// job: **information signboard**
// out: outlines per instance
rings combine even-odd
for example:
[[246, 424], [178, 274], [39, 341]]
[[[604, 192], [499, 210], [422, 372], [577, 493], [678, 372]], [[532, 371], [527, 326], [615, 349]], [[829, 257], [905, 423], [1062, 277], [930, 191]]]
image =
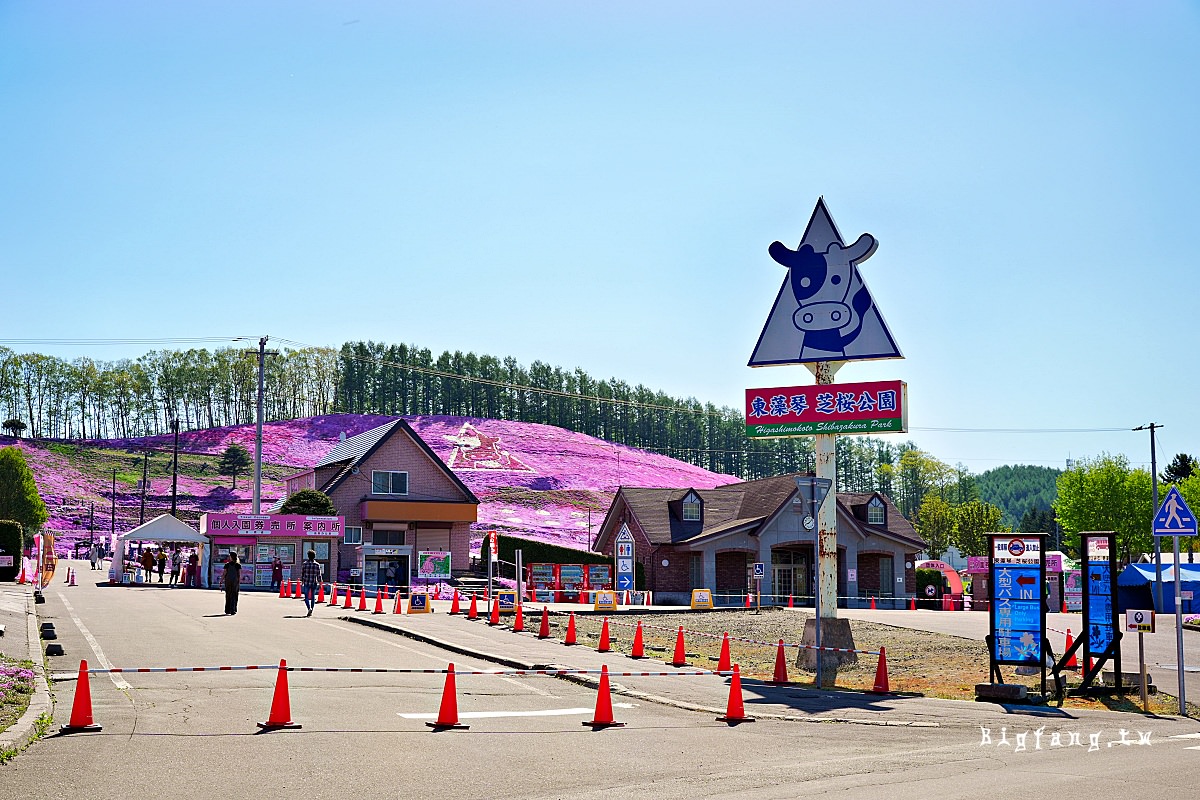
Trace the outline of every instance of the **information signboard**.
[[634, 538], [627, 524], [623, 524], [615, 540], [615, 573], [616, 577], [615, 588], [620, 591], [627, 591], [635, 589], [635, 571]]
[[1045, 567], [1042, 535], [1002, 533], [990, 535], [990, 620], [992, 649], [991, 656], [993, 666], [1006, 665], [1043, 666], [1042, 646], [1045, 636], [1045, 607], [1042, 596], [1045, 583]]
[[712, 592], [708, 589], [693, 589], [691, 599], [691, 609], [712, 609], [713, 605]]
[[1112, 533], [1082, 533], [1085, 562], [1084, 618], [1087, 634], [1084, 656], [1099, 657], [1107, 653], [1112, 648], [1114, 640], [1114, 613], [1115, 583], [1111, 560], [1112, 556]]

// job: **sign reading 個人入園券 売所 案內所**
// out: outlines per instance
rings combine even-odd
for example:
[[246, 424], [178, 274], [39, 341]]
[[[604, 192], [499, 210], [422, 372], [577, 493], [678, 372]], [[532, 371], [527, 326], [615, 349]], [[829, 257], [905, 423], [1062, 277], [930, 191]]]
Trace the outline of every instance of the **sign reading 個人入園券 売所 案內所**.
[[907, 408], [906, 385], [903, 381], [888, 381], [751, 389], [746, 390], [746, 433], [751, 439], [828, 433], [862, 435], [891, 432], [905, 432], [907, 428]]

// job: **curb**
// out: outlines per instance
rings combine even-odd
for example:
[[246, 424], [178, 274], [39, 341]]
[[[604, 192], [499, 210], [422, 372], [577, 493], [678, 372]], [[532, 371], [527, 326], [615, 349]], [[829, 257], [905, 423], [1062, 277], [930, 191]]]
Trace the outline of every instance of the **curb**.
[[[533, 664], [472, 649], [411, 630], [393, 626], [381, 621], [362, 617], [342, 616], [337, 619], [396, 634], [458, 654], [496, 663], [512, 669], [529, 670], [568, 668], [558, 664]], [[940, 728], [940, 724], [935, 722], [866, 720], [836, 717], [801, 717], [783, 714], [755, 713], [756, 718], [790, 722], [831, 723], [878, 726], [920, 728]], [[628, 688], [616, 682], [610, 682], [610, 689], [613, 693], [681, 710], [724, 715], [728, 709], [710, 707], [655, 695]], [[555, 678], [593, 688], [598, 688], [599, 679], [586, 675], [556, 675]]]
[[19, 753], [37, 738], [37, 720], [43, 714], [53, 714], [53, 705], [45, 673], [44, 657], [42, 653], [37, 613], [32, 592], [26, 592], [27, 648], [28, 658], [33, 664], [34, 676], [34, 690], [27, 709], [17, 721], [0, 735], [0, 751], [14, 751]]

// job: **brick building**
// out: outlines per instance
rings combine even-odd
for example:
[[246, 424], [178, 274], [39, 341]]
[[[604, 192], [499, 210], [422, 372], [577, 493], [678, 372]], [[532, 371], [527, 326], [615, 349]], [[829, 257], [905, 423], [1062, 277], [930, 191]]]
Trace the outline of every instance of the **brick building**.
[[341, 441], [313, 468], [286, 478], [288, 496], [304, 488], [315, 488], [330, 496], [339, 514], [345, 516], [345, 533], [338, 547], [337, 580], [341, 583], [361, 583], [371, 587], [384, 583], [404, 587], [411, 586], [418, 552], [450, 552], [452, 569], [465, 572], [469, 563], [470, 525], [477, 520], [478, 499], [402, 418]]
[[[693, 588], [711, 588], [719, 603], [739, 603], [754, 589], [753, 564], [760, 561], [768, 567], [761, 587], [763, 603], [785, 604], [790, 596], [799, 604], [813, 604], [815, 533], [803, 528], [796, 473], [707, 489], [677, 488], [658, 489], [621, 487], [607, 513], [597, 538], [596, 551], [612, 555], [616, 535], [626, 525], [634, 537], [636, 559], [643, 564], [646, 588], [654, 592], [656, 603], [687, 603]], [[840, 605], [858, 605], [870, 598], [908, 598], [915, 590], [915, 562], [924, 542], [887, 496], [879, 493], [837, 493], [838, 566], [838, 596]]]

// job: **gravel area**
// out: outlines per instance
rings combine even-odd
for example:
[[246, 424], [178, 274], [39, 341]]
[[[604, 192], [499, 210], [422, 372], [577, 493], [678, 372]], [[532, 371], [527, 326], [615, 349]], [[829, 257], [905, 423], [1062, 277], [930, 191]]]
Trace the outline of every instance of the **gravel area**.
[[[710, 668], [715, 666], [724, 632], [730, 634], [731, 659], [745, 676], [766, 679], [772, 678], [777, 652], [777, 642], [800, 643], [806, 619], [813, 617], [810, 610], [768, 609], [754, 610], [733, 609], [704, 612], [687, 611], [676, 614], [651, 614], [643, 618], [643, 641], [648, 657], [671, 659], [679, 626], [683, 625], [689, 665]], [[885, 648], [891, 691], [949, 699], [975, 700], [974, 685], [988, 682], [988, 651], [983, 641], [856, 620], [849, 621], [856, 649], [875, 652]], [[879, 657], [862, 653], [856, 663], [840, 666], [835, 681], [838, 688], [869, 690], [874, 684]], [[1062, 707], [1140, 711], [1140, 697], [1136, 693], [1123, 697], [1097, 699], [1067, 698]], [[609, 617], [612, 649], [629, 653], [638, 617], [627, 614]], [[591, 614], [576, 615], [576, 628], [580, 644], [597, 645], [604, 617]], [[788, 679], [799, 684], [813, 684], [814, 674], [797, 665], [798, 649], [788, 647]], [[1178, 700], [1163, 692], [1151, 698], [1151, 712], [1170, 714], [1178, 711]], [[1022, 683], [1040, 692], [1040, 676], [1017, 676], [1013, 667], [1003, 667], [1005, 682]], [[555, 637], [564, 636], [566, 617], [555, 616]]]

